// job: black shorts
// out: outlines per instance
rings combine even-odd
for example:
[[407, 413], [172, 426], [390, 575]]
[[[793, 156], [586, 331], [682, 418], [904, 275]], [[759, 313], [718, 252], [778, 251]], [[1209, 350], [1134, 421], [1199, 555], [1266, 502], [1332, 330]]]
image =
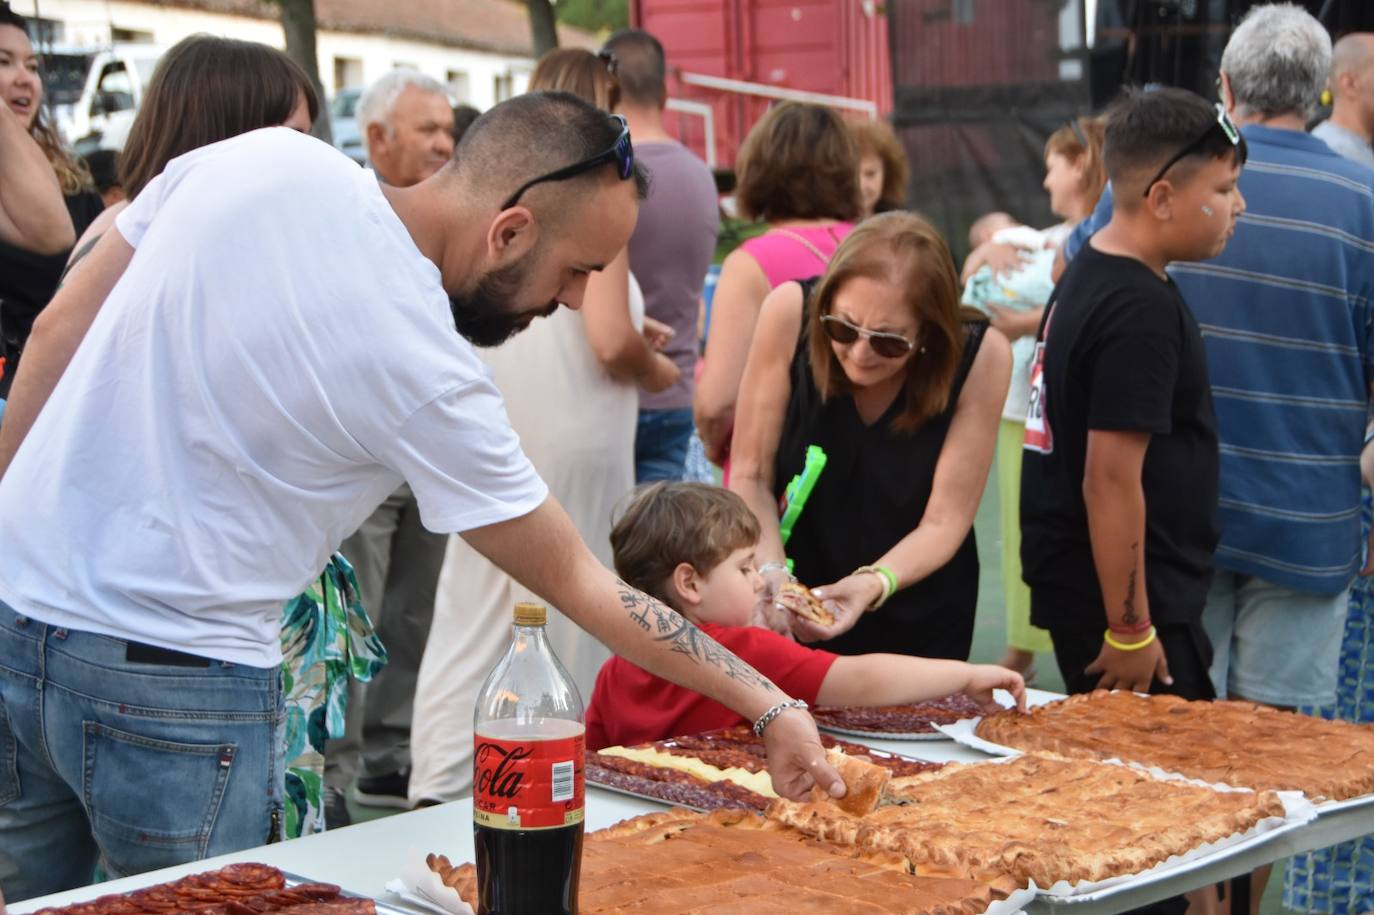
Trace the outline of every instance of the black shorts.
[[[1165, 685], [1156, 679], [1149, 690], [1153, 694], [1173, 694], [1188, 699], [1210, 700], [1216, 697], [1209, 673], [1212, 657], [1212, 649], [1202, 624], [1198, 621], [1190, 623], [1164, 623], [1156, 625], [1159, 640], [1163, 646], [1173, 684]], [[1050, 632], [1057, 662], [1068, 693], [1084, 693], [1096, 689], [1100, 674], [1087, 674], [1083, 671], [1099, 656], [1103, 643], [1106, 618], [1101, 626], [1090, 629], [1079, 627], [1051, 627]]]

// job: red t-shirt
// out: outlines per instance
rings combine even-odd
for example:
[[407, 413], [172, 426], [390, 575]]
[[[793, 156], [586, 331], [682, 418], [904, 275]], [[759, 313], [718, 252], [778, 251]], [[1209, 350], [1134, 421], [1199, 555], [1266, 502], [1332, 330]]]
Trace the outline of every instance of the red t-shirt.
[[[586, 737], [588, 750], [598, 750], [608, 746], [631, 745], [747, 723], [740, 715], [711, 699], [656, 676], [619, 657], [612, 657], [600, 669], [586, 715]], [[823, 650], [806, 647], [764, 628], [701, 624], [700, 629], [771, 680], [788, 695], [815, 705], [820, 686], [838, 655]]]

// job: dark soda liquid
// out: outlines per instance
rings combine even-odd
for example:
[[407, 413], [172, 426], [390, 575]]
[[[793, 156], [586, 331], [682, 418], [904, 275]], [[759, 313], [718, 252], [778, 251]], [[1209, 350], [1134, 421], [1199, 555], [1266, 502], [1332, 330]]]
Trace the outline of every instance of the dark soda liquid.
[[478, 888], [478, 915], [576, 915], [578, 908], [578, 891], [584, 824], [574, 826], [526, 831], [498, 829], [475, 825], [474, 839]]

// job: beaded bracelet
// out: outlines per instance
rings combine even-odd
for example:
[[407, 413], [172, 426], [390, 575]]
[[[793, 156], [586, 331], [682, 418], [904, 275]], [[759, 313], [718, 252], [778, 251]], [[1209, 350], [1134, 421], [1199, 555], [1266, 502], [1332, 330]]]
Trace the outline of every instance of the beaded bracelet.
[[764, 731], [769, 724], [783, 712], [795, 708], [805, 710], [809, 708], [805, 701], [798, 699], [789, 699], [773, 706], [763, 713], [753, 724], [753, 732], [756, 737], [762, 738]]
[[1157, 631], [1153, 625], [1150, 625], [1148, 637], [1141, 642], [1128, 644], [1119, 642], [1113, 638], [1112, 631], [1109, 629], [1104, 632], [1104, 642], [1111, 647], [1121, 651], [1127, 652], [1140, 650], [1152, 644], [1157, 639]]

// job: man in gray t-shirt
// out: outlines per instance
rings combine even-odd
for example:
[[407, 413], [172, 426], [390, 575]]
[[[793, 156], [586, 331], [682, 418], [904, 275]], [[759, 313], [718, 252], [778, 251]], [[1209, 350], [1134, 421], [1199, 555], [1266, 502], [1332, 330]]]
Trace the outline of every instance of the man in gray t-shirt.
[[1332, 117], [1313, 128], [1312, 134], [1323, 141], [1341, 156], [1374, 169], [1374, 148], [1370, 147], [1374, 134], [1374, 33], [1349, 33], [1334, 45], [1329, 85], [1333, 100]]
[[683, 479], [688, 444], [693, 428], [692, 408], [694, 368], [698, 347], [698, 317], [703, 284], [714, 253], [719, 227], [719, 212], [714, 179], [706, 165], [668, 134], [662, 124], [666, 97], [666, 66], [662, 45], [648, 32], [625, 28], [612, 35], [604, 49], [612, 54], [612, 68], [620, 85], [619, 113], [626, 117], [634, 137], [636, 158], [651, 172], [652, 184], [629, 245], [630, 267], [645, 296], [646, 315], [670, 326], [675, 334], [663, 350], [681, 369], [678, 384], [655, 394], [641, 392], [636, 448], [636, 482]]

